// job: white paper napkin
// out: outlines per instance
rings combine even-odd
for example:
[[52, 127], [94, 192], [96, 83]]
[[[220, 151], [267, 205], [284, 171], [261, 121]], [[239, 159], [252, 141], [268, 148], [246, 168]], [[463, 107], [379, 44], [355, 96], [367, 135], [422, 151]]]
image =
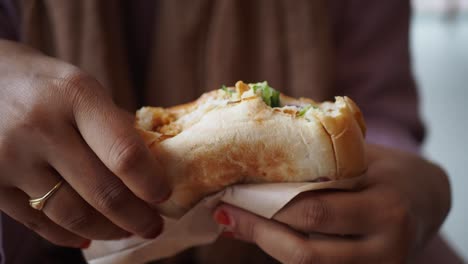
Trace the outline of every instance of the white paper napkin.
[[204, 199], [178, 220], [166, 219], [164, 230], [158, 238], [151, 240], [136, 238], [114, 241], [93, 241], [90, 248], [84, 251], [85, 256], [90, 264], [134, 264], [143, 263], [172, 256], [188, 248], [211, 243], [215, 241], [223, 230], [212, 218], [212, 211], [221, 201], [241, 208], [266, 218], [271, 218], [290, 201], [299, 194], [306, 191], [326, 189], [353, 189], [364, 181], [365, 175], [362, 176], [344, 180], [310, 183], [282, 183], [237, 185], [229, 187], [218, 193]]

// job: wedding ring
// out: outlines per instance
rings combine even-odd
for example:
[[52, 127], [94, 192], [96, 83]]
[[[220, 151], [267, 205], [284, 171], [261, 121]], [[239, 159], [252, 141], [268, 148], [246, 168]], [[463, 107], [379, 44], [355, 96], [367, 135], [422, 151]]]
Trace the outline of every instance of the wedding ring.
[[60, 187], [63, 183], [63, 180], [60, 180], [53, 188], [44, 195], [42, 197], [36, 198], [31, 198], [29, 201], [30, 206], [35, 209], [41, 211], [44, 207], [47, 201]]

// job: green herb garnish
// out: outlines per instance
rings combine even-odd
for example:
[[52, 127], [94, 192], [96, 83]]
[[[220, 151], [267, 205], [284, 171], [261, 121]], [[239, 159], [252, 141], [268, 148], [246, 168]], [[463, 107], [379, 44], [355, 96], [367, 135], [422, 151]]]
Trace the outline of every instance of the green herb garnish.
[[314, 107], [310, 104], [307, 105], [302, 107], [302, 109], [298, 112], [298, 116], [300, 117], [304, 116], [307, 111], [312, 107]]
[[271, 106], [274, 107], [279, 107], [280, 105], [280, 92], [275, 90], [274, 89], [271, 97]]
[[254, 93], [257, 93], [257, 91], [261, 91], [261, 96], [264, 102], [271, 107], [279, 107], [280, 105], [280, 93], [271, 87], [270, 87], [266, 81], [257, 83], [251, 84], [248, 85], [252, 89]]
[[232, 93], [234, 92], [229, 89], [224, 85], [222, 85], [220, 89], [227, 93], [231, 95], [234, 94]]

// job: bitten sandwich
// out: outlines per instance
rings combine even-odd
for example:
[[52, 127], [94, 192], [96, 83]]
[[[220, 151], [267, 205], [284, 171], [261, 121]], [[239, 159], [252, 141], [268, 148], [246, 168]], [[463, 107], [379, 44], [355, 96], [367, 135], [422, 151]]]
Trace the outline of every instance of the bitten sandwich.
[[200, 98], [193, 102], [168, 108], [152, 107], [144, 107], [137, 111], [136, 125], [155, 157], [163, 167], [172, 184], [173, 192], [169, 200], [161, 204], [159, 208], [162, 215], [178, 218], [204, 197], [233, 184], [252, 183], [332, 181], [359, 176], [367, 169], [364, 150], [365, 123], [358, 107], [349, 97], [335, 97], [335, 102], [318, 103], [310, 99], [304, 98], [295, 99], [282, 94], [270, 87], [266, 82], [249, 84], [238, 81], [234, 87], [226, 87], [203, 94]]

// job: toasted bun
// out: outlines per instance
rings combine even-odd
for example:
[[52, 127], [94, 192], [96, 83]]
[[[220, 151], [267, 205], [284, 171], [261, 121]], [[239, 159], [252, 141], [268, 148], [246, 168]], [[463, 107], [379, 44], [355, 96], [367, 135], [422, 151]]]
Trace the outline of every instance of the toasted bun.
[[[172, 217], [179, 217], [205, 196], [217, 192], [230, 185], [240, 183], [299, 182], [323, 180], [334, 180], [358, 176], [366, 170], [364, 147], [365, 124], [359, 109], [353, 101], [346, 97], [336, 97], [335, 103], [327, 102], [319, 104], [309, 99], [295, 99], [284, 95], [280, 96], [281, 107], [270, 107], [246, 84], [238, 82], [235, 88], [225, 91], [217, 90], [204, 94], [197, 100], [191, 103], [165, 109], [161, 108], [145, 107], [137, 111], [137, 127], [156, 158], [164, 167], [173, 187], [173, 193], [169, 200], [160, 206], [161, 214]], [[309, 110], [300, 114], [301, 107], [310, 104]]]

